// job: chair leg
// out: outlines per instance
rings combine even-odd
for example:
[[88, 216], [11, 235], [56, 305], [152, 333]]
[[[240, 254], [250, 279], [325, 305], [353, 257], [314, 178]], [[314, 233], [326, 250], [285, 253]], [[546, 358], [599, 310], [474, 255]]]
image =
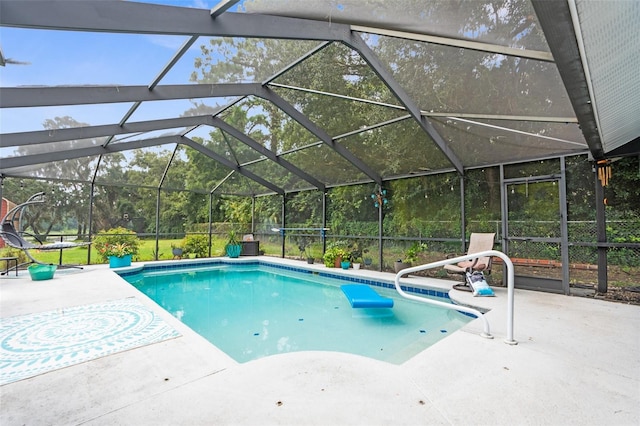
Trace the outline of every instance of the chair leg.
[[457, 290], [469, 292], [472, 292], [472, 288], [465, 282], [463, 283], [453, 285], [453, 288]]
[[[467, 279], [467, 274], [466, 272], [462, 275], [463, 277], [463, 282], [459, 284], [454, 284], [453, 288], [460, 291], [473, 292], [473, 290], [470, 284]], [[469, 268], [470, 272], [471, 268]]]

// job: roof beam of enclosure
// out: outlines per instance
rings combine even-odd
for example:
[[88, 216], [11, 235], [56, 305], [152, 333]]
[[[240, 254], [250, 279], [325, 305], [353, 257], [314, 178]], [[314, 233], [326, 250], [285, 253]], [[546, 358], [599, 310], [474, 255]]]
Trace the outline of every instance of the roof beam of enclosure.
[[72, 159], [108, 154], [130, 150], [150, 147], [178, 142], [176, 135], [156, 138], [119, 143], [104, 147], [99, 145], [83, 148], [75, 148], [64, 150], [57, 150], [50, 152], [2, 159], [0, 170], [58, 161]]
[[216, 184], [209, 192], [211, 194], [215, 193], [224, 183], [232, 177], [235, 172], [236, 171], [230, 171], [227, 175]]
[[183, 136], [178, 138], [181, 143], [186, 145], [211, 158], [220, 163], [224, 166], [258, 183], [280, 195], [284, 195], [284, 190], [277, 186], [246, 169], [209, 149], [201, 144], [198, 143], [187, 137]]
[[[199, 38], [196, 36], [192, 36], [184, 42], [180, 49], [176, 53], [153, 80], [148, 86], [148, 90], [152, 90], [158, 85], [162, 79], [188, 50], [195, 42]], [[142, 103], [141, 101], [138, 101], [133, 104], [120, 121], [121, 126], [125, 124]], [[108, 145], [112, 141], [113, 137], [111, 135], [104, 145]]]
[[204, 84], [164, 85], [158, 86], [151, 92], [147, 86], [140, 85], [126, 86], [107, 85], [103, 86], [60, 86], [38, 87], [3, 87], [0, 99], [0, 108], [12, 108], [67, 105], [83, 105], [92, 104], [171, 100], [259, 95], [262, 86], [258, 83], [231, 83], [229, 84]]
[[325, 185], [321, 182], [305, 172], [284, 159], [280, 158], [276, 154], [242, 132], [218, 118], [213, 118], [212, 125], [224, 131], [267, 158], [316, 187], [320, 190], [324, 191]]
[[98, 2], [91, 0], [69, 2], [45, 0], [36, 1], [4, 0], [0, 4], [0, 24], [14, 27], [87, 31], [201, 36], [242, 37], [343, 41], [351, 30], [426, 42], [547, 61], [554, 60], [548, 52], [544, 52], [511, 48], [499, 45], [400, 31], [381, 26], [371, 27], [269, 15], [233, 13], [226, 11], [240, 0], [224, 0], [210, 10], [129, 2]]
[[553, 57], [549, 52], [515, 48], [506, 46], [461, 39], [408, 32], [382, 28], [383, 27], [372, 27], [353, 25], [350, 27], [355, 31], [392, 37], [454, 47], [477, 51], [494, 53], [511, 56], [526, 58], [548, 62], [553, 62]]
[[[467, 113], [455, 111], [447, 112], [433, 112], [422, 110], [421, 115], [428, 117], [455, 117], [477, 119], [520, 121], [551, 122], [560, 123], [576, 123], [579, 121], [574, 117], [542, 116], [507, 115], [505, 114], [489, 114]], [[268, 86], [283, 88], [307, 93], [311, 93], [335, 98], [342, 99], [380, 106], [398, 110], [406, 111], [405, 106], [382, 102], [335, 93], [306, 88], [301, 87], [270, 82]]]
[[325, 144], [348, 161], [354, 166], [378, 184], [382, 185], [382, 180], [381, 176], [348, 150], [342, 145], [334, 141], [331, 136], [300, 112], [294, 107], [270, 89], [263, 86], [261, 91], [257, 96], [261, 97], [271, 102], [321, 140]]
[[210, 10], [210, 16], [215, 19], [216, 18], [222, 14], [234, 5], [238, 3], [241, 0], [224, 0], [222, 1], [221, 1], [215, 6]]
[[177, 144], [176, 144], [169, 160], [168, 160], [164, 170], [162, 174], [158, 184], [158, 188], [161, 188], [167, 176], [171, 165], [179, 149], [179, 145]]
[[215, 160], [224, 166], [266, 187], [279, 194], [284, 194], [284, 190], [278, 187], [249, 171], [221, 156], [189, 138], [180, 136], [173, 135], [169, 136], [126, 142], [122, 142], [104, 147], [100, 145], [84, 148], [78, 148], [24, 156], [7, 158], [3, 158], [0, 171], [8, 170], [13, 168], [58, 161], [69, 159], [81, 158], [108, 154], [130, 150], [157, 146], [174, 143], [184, 144]]
[[375, 54], [357, 33], [351, 32], [349, 37], [345, 39], [345, 44], [358, 52], [380, 78], [405, 107], [407, 111], [416, 121], [419, 125], [432, 139], [459, 174], [463, 174], [463, 166], [462, 162], [450, 148], [447, 143], [427, 118], [422, 116], [420, 109], [382, 64]]
[[112, 124], [71, 128], [45, 130], [37, 131], [1, 134], [0, 142], [1, 148], [67, 141], [87, 139], [133, 133], [154, 131], [164, 129], [188, 127], [211, 123], [211, 115], [202, 115], [200, 116], [194, 116], [135, 122], [130, 122], [122, 125], [116, 124]]
[[172, 119], [154, 120], [128, 123], [122, 126], [116, 124], [40, 131], [4, 134], [0, 140], [0, 147], [10, 147], [87, 139], [123, 134], [152, 131], [160, 129], [206, 125], [220, 128], [258, 152], [319, 189], [324, 191], [325, 185], [321, 182], [275, 154], [241, 132], [221, 120], [208, 115], [176, 118]]
[[[169, 85], [157, 86], [154, 91], [149, 91], [146, 86], [98, 86], [76, 87], [33, 87], [9, 88], [3, 89], [3, 95], [0, 99], [0, 107], [46, 106], [126, 102], [138, 100], [164, 100], [188, 98], [193, 99], [198, 98], [254, 95], [265, 99], [273, 103], [360, 170], [377, 183], [382, 184], [381, 178], [376, 172], [341, 145], [335, 142], [329, 135], [291, 105], [271, 90], [259, 84], [253, 83], [243, 84], [185, 85]], [[114, 133], [122, 133], [116, 128], [112, 128]]]
[[132, 2], [78, 1], [71, 2], [46, 0], [40, 1], [23, 1], [3, 0], [0, 4], [0, 25], [13, 27], [100, 32], [202, 36], [241, 37], [332, 41], [341, 41], [349, 31], [349, 25], [267, 15], [225, 13], [212, 20], [210, 10]]
[[595, 159], [604, 158], [605, 153], [598, 130], [596, 118], [589, 91], [589, 82], [585, 74], [575, 31], [572, 25], [571, 11], [567, 2], [552, 2], [537, 0], [532, 0], [532, 4], [549, 45], [559, 72], [577, 117], [584, 136]]

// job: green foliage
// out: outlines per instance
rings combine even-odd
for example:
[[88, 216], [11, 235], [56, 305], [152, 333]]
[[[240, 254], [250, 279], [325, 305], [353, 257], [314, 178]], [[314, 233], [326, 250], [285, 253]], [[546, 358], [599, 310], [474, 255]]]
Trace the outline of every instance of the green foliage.
[[183, 249], [185, 254], [195, 254], [196, 257], [201, 258], [208, 257], [209, 249], [209, 240], [207, 235], [197, 234], [189, 234], [184, 237]]
[[334, 267], [335, 262], [337, 258], [341, 258], [345, 259], [349, 252], [348, 249], [349, 245], [347, 241], [339, 240], [328, 244], [325, 252], [323, 256], [323, 262], [326, 267]]
[[608, 210], [614, 209], [618, 212], [628, 212], [637, 217], [640, 217], [640, 156], [626, 157], [617, 161], [612, 164], [612, 176], [609, 186], [605, 188], [605, 197], [607, 197], [608, 205], [611, 206]]
[[302, 238], [298, 238], [298, 248], [300, 252], [301, 257], [303, 257], [307, 259], [312, 258], [313, 258], [313, 256], [311, 252], [311, 245], [313, 240], [309, 237], [300, 237]]
[[[373, 185], [359, 185], [357, 186], [352, 186], [333, 188], [328, 194], [329, 201], [327, 211], [328, 216], [327, 220], [331, 229], [331, 233], [339, 235], [362, 235], [358, 232], [352, 234], [351, 232], [358, 222], [372, 222], [377, 221], [377, 214], [378, 210], [374, 207], [370, 196], [373, 190]], [[377, 229], [377, 223], [374, 229]]]
[[418, 255], [423, 252], [427, 250], [427, 245], [424, 243], [418, 243], [416, 240], [405, 252], [405, 263], [415, 263], [418, 259]]
[[[295, 194], [287, 195], [287, 215], [286, 220], [287, 224], [296, 224], [297, 227], [320, 227], [322, 223], [322, 193], [318, 191], [305, 191]], [[272, 208], [273, 213], [272, 217], [274, 222], [279, 222], [277, 215], [281, 209], [281, 205], [273, 205]]]
[[[25, 251], [10, 247], [5, 247], [0, 250], [0, 257], [13, 257], [18, 258], [18, 265], [30, 261], [24, 252]], [[7, 261], [0, 261], [0, 269], [6, 270], [7, 265]], [[13, 261], [11, 261], [9, 266], [11, 267], [15, 266]]]
[[140, 240], [135, 232], [122, 227], [116, 227], [100, 233], [93, 241], [93, 247], [99, 254], [102, 260], [106, 261], [110, 255], [116, 255], [119, 253], [137, 255], [140, 245]]
[[238, 242], [237, 236], [235, 230], [230, 230], [228, 234], [228, 236], [226, 246], [235, 245], [239, 245], [239, 240]]
[[350, 262], [354, 263], [358, 263], [362, 262], [363, 250], [357, 242], [353, 243], [349, 250], [348, 256], [347, 257]]

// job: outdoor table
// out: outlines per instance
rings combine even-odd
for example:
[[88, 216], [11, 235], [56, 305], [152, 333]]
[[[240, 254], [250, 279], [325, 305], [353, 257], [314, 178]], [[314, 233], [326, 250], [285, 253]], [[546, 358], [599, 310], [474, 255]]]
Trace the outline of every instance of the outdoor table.
[[0, 257], [0, 261], [4, 261], [6, 262], [6, 266], [5, 271], [1, 274], [4, 275], [8, 275], [10, 268], [9, 269], [10, 264], [10, 260], [15, 262], [15, 272], [17, 277], [18, 275], [18, 257], [2, 257], [1, 259]]

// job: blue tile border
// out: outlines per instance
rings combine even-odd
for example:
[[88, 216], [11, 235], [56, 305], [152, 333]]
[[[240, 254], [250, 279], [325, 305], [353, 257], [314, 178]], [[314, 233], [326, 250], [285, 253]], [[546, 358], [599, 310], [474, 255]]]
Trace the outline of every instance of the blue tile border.
[[[327, 278], [379, 287], [394, 290], [395, 286], [394, 283], [347, 275], [338, 274], [330, 272], [313, 270], [292, 266], [279, 264], [258, 260], [227, 261], [222, 259], [209, 259], [200, 261], [176, 262], [161, 264], [146, 264], [140, 267], [130, 268], [114, 271], [122, 277], [125, 277], [144, 272], [150, 272], [165, 271], [197, 268], [202, 267], [202, 268], [220, 265], [231, 266], [259, 266], [306, 274], [315, 275]], [[449, 293], [436, 289], [401, 285], [401, 289], [406, 292], [443, 299], [448, 302], [450, 301]]]

